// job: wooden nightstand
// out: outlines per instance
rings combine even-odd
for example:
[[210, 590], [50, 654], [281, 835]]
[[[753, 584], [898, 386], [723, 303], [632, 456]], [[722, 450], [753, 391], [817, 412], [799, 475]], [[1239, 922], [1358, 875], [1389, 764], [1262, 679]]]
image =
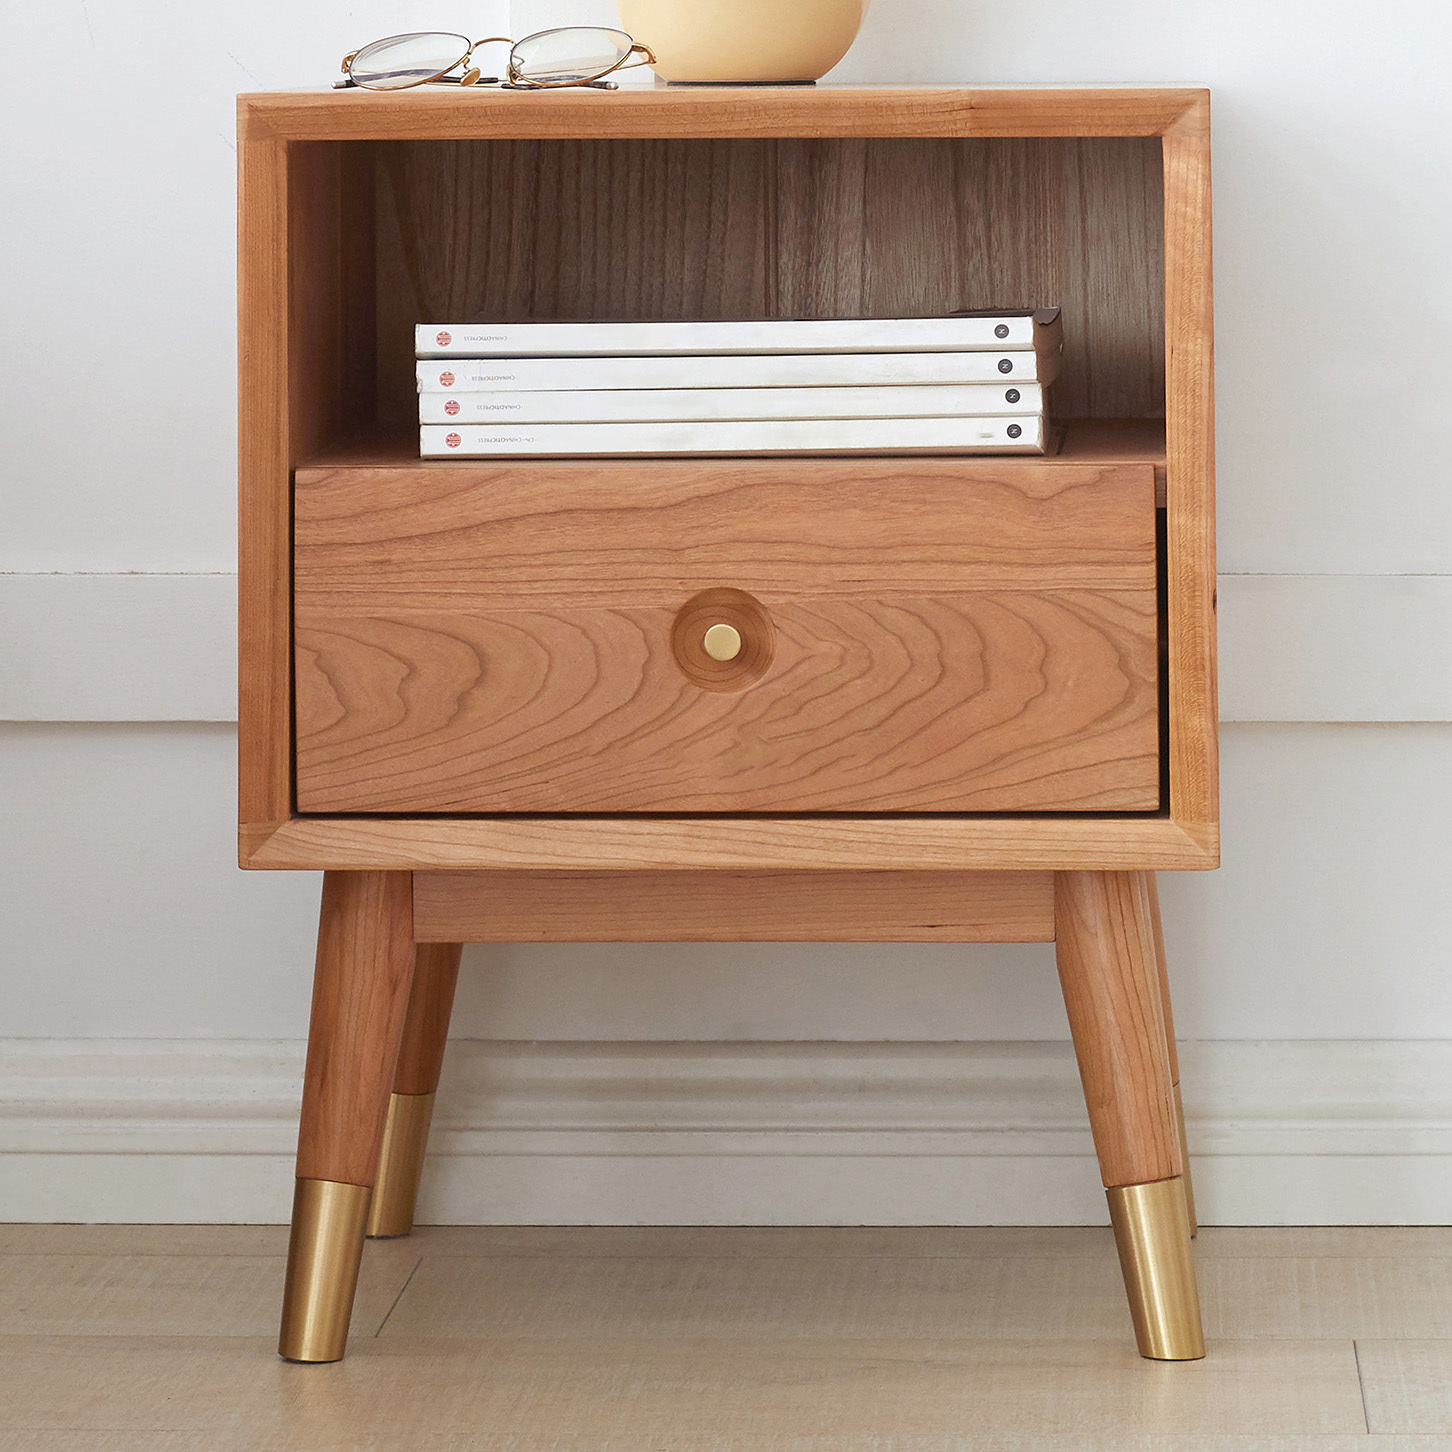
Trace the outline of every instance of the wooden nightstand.
[[[1141, 1353], [1170, 1360], [1202, 1355], [1174, 1049], [1152, 874], [1217, 865], [1208, 97], [1201, 90], [664, 88], [614, 92], [276, 94], [240, 98], [241, 863], [248, 868], [326, 870], [281, 1353], [302, 1362], [341, 1357], [364, 1233], [401, 1234], [408, 1231], [462, 942], [596, 940], [1054, 941]], [[910, 315], [1007, 304], [1063, 306], [1068, 346], [1055, 403], [1063, 444], [1046, 458], [421, 462], [415, 454], [411, 329], [416, 320]], [[701, 646], [713, 623], [735, 627], [743, 649], [718, 663]]]

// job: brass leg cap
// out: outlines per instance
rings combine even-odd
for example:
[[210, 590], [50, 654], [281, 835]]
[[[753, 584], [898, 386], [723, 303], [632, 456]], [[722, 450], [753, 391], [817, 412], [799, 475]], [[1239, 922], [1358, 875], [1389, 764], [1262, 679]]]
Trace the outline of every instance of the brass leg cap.
[[407, 1236], [412, 1230], [418, 1185], [426, 1150], [435, 1097], [433, 1093], [412, 1095], [393, 1093], [390, 1099], [379, 1169], [367, 1225], [367, 1235], [375, 1239]]
[[1195, 1238], [1198, 1233], [1198, 1225], [1186, 1130], [1185, 1117], [1180, 1086], [1177, 1082], [1174, 1086], [1174, 1097], [1183, 1169], [1183, 1182], [1190, 1237]]
[[278, 1354], [297, 1362], [332, 1362], [343, 1358], [358, 1276], [371, 1191], [370, 1187], [323, 1180], [298, 1178], [296, 1187]]
[[1162, 1360], [1195, 1360], [1205, 1355], [1197, 1287], [1190, 1252], [1189, 1226], [1182, 1179], [1178, 1178], [1106, 1190], [1140, 1355]]

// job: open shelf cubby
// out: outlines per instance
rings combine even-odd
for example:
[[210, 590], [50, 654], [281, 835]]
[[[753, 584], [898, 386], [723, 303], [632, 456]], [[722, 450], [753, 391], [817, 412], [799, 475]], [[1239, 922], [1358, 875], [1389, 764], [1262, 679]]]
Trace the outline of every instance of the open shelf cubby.
[[1004, 306], [1061, 306], [1065, 317], [1065, 355], [1051, 405], [1056, 419], [1162, 420], [1165, 410], [1162, 155], [1159, 137], [892, 137], [791, 139], [462, 140], [304, 143], [308, 183], [297, 196], [316, 227], [313, 261], [346, 301], [336, 327], [300, 335], [317, 381], [334, 401], [326, 440], [382, 434], [395, 457], [416, 423], [412, 330], [417, 322], [916, 316]]

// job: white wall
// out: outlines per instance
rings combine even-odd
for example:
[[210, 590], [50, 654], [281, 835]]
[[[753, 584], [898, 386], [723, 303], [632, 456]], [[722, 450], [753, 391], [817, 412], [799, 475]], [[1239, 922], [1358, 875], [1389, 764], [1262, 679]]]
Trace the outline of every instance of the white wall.
[[[1180, 1034], [1206, 1042], [1186, 1087], [1215, 1211], [1224, 1218], [1446, 1218], [1452, 1211], [1448, 1095], [1418, 1085], [1452, 1043], [1443, 900], [1452, 831], [1452, 494], [1449, 476], [1452, 153], [1440, 67], [1452, 41], [1452, 12], [1433, 0], [1390, 4], [1050, 0], [1001, 8], [936, 0], [877, 0], [839, 79], [1192, 83], [1214, 88], [1223, 660], [1225, 868], [1163, 884]], [[0, 720], [0, 1030], [0, 1155], [13, 1155], [0, 1216], [204, 1218], [283, 1212], [286, 1097], [305, 1023], [317, 883], [311, 875], [239, 874], [233, 866], [230, 591], [233, 562], [233, 92], [326, 82], [343, 51], [379, 33], [434, 25], [506, 28], [501, 4], [465, 16], [425, 3], [179, 7], [143, 0], [87, 0], [10, 16], [8, 41], [25, 59], [0, 90], [0, 290]], [[711, 1048], [728, 1079], [759, 1059], [753, 1040], [782, 1045], [750, 1082], [789, 1095], [814, 1044], [851, 1039], [866, 1065], [916, 1064], [924, 1095], [950, 1093], [944, 1062], [1025, 1093], [1052, 1068], [1065, 1029], [1046, 948], [704, 945], [471, 949], [454, 1032], [477, 1041], [549, 1041], [562, 1103], [588, 1091], [591, 1042], [631, 1041], [643, 1081]], [[1089, 1169], [1056, 1199], [1059, 1121], [1012, 1150], [960, 1142], [961, 1165], [994, 1164], [970, 1196], [928, 1140], [883, 1162], [870, 1145], [829, 1172], [793, 1159], [789, 1133], [718, 1168], [739, 1098], [705, 1096], [700, 1118], [676, 1126], [677, 1179], [645, 1173], [650, 1156], [612, 1142], [582, 1192], [563, 1188], [602, 1130], [521, 1121], [496, 1141], [475, 1126], [495, 1076], [462, 1068], [446, 1088], [457, 1122], [440, 1216], [640, 1218], [1071, 1218], [1099, 1214]], [[608, 0], [515, 0], [514, 31], [612, 15]], [[502, 1198], [466, 1167], [497, 1154], [523, 1189]], [[1282, 1139], [1245, 1141], [1246, 1103], [1280, 1116]], [[262, 1139], [230, 1139], [261, 1101], [275, 1106]], [[838, 1085], [850, 1125], [851, 1074], [834, 1059], [812, 1082]], [[921, 1124], [925, 1100], [900, 1087], [894, 1124]], [[1019, 1124], [1038, 1111], [1007, 1091], [992, 1107]], [[506, 1062], [501, 1048], [459, 1052], [459, 1064]], [[99, 1142], [115, 1146], [106, 1175], [94, 1174]], [[966, 1044], [945, 1061], [934, 1042]]]
[[[11, 828], [0, 837], [0, 923], [4, 923], [5, 1033], [8, 1037], [286, 1039], [304, 1033], [319, 882], [315, 874], [240, 873], [234, 868], [233, 729], [222, 725], [13, 724], [0, 731], [0, 790]], [[1452, 781], [1452, 731], [1441, 725], [1332, 726], [1235, 725], [1224, 729], [1224, 833], [1230, 845], [1220, 872], [1165, 876], [1162, 890], [1180, 1036], [1216, 1040], [1452, 1039], [1452, 998], [1446, 968], [1445, 881], [1452, 854], [1452, 815], [1425, 811], [1428, 783]], [[1049, 1040], [1067, 1036], [1049, 945], [599, 945], [473, 946], [453, 1026], [459, 1037], [549, 1041], [648, 1040]]]

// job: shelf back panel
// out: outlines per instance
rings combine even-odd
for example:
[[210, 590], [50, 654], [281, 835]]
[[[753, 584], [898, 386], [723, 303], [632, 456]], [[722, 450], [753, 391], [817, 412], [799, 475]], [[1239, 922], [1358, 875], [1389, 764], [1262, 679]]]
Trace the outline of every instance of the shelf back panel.
[[1162, 143], [1154, 138], [987, 138], [384, 142], [375, 145], [378, 410], [382, 424], [405, 428], [417, 418], [412, 363], [415, 322], [698, 319], [933, 315], [960, 309], [1059, 305], [1065, 310], [1065, 359], [1053, 406], [1061, 417], [1158, 417], [1165, 413]]

